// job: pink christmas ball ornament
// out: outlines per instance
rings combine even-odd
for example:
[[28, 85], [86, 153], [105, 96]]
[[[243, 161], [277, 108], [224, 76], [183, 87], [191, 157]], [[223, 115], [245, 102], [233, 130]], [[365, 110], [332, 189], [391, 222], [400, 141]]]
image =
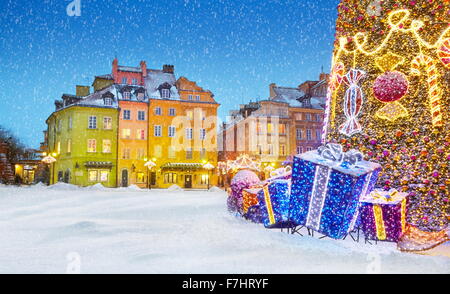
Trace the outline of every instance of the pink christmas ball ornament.
[[258, 176], [253, 172], [249, 170], [241, 170], [234, 176], [231, 182], [231, 193], [228, 198], [228, 207], [229, 211], [236, 211], [242, 214], [242, 191], [253, 186], [260, 184], [261, 182]]
[[399, 72], [395, 71], [391, 71], [385, 73], [377, 78], [374, 83], [373, 88], [373, 94], [379, 101], [387, 103], [388, 102], [393, 102], [399, 100], [407, 94], [409, 85], [408, 81], [405, 75]]

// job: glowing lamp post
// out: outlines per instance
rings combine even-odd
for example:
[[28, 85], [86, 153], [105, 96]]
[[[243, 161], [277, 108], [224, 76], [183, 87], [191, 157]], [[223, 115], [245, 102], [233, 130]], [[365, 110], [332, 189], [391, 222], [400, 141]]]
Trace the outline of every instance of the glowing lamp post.
[[207, 163], [203, 165], [203, 168], [208, 171], [208, 181], [207, 186], [208, 188], [207, 187], [208, 191], [210, 187], [210, 171], [211, 171], [215, 168], [212, 164], [208, 163]]
[[148, 180], [148, 188], [151, 189], [151, 185], [149, 173], [156, 165], [156, 163], [151, 160], [148, 161], [143, 165], [148, 168], [147, 178]]
[[[57, 160], [56, 159], [56, 158], [51, 155], [48, 155], [42, 159], [42, 162], [49, 165], [49, 168], [51, 164], [52, 166], [52, 181], [54, 185], [54, 171], [55, 169], [54, 165]], [[57, 154], [53, 153], [54, 156], [57, 156], [55, 155]]]

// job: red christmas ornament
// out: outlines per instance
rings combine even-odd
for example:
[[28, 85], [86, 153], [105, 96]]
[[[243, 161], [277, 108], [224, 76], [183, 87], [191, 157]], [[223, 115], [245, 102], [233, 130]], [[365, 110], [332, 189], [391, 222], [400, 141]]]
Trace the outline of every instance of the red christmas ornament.
[[407, 79], [405, 75], [399, 72], [395, 71], [391, 71], [385, 73], [377, 78], [373, 86], [373, 91], [374, 95], [379, 101], [384, 102], [391, 102], [396, 101], [400, 99], [405, 96], [408, 91], [409, 84]]

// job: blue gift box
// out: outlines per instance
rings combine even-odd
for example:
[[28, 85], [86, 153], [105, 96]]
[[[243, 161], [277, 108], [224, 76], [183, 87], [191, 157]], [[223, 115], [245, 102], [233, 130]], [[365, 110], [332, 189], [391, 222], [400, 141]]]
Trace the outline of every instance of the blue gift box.
[[290, 227], [291, 225], [289, 221], [289, 202], [290, 196], [291, 180], [275, 180], [265, 185], [263, 189], [258, 193], [258, 201], [264, 226], [267, 228], [279, 228]]
[[297, 155], [294, 159], [293, 167], [289, 219], [297, 225], [302, 225], [335, 239], [340, 239], [346, 236], [352, 229], [358, 217], [358, 206], [360, 198], [371, 192], [374, 188], [382, 167], [378, 164], [362, 160], [362, 154], [353, 150], [345, 154], [339, 144], [329, 144], [316, 150]]

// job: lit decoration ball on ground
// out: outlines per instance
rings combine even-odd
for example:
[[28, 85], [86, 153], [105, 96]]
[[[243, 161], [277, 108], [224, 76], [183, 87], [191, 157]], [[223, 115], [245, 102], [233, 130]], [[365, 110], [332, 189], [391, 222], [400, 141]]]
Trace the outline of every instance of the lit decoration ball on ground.
[[253, 172], [249, 170], [241, 170], [234, 176], [231, 182], [231, 192], [228, 198], [227, 204], [230, 211], [235, 211], [241, 214], [243, 213], [243, 193], [242, 195], [243, 190], [259, 184], [260, 180], [257, 175]]
[[367, 155], [366, 159], [379, 163], [384, 167], [376, 186], [386, 190], [394, 188], [409, 195], [407, 222], [424, 232], [438, 232], [446, 229], [448, 223], [450, 187], [448, 183], [449, 179], [450, 129], [449, 119], [450, 107], [450, 72], [449, 59], [450, 19], [450, 1], [410, 0], [387, 0], [378, 2], [376, 9], [369, 8], [373, 1], [365, 0], [342, 0], [338, 7], [338, 17], [336, 25], [336, 38], [332, 64], [332, 68], [339, 64], [345, 68], [357, 68], [365, 71], [367, 75], [360, 85], [366, 98], [358, 119], [363, 131], [352, 134], [343, 134], [338, 127], [349, 119], [345, 109], [346, 87], [330, 88], [326, 123], [323, 133], [323, 142], [335, 142], [343, 144], [347, 149], [357, 149]]

